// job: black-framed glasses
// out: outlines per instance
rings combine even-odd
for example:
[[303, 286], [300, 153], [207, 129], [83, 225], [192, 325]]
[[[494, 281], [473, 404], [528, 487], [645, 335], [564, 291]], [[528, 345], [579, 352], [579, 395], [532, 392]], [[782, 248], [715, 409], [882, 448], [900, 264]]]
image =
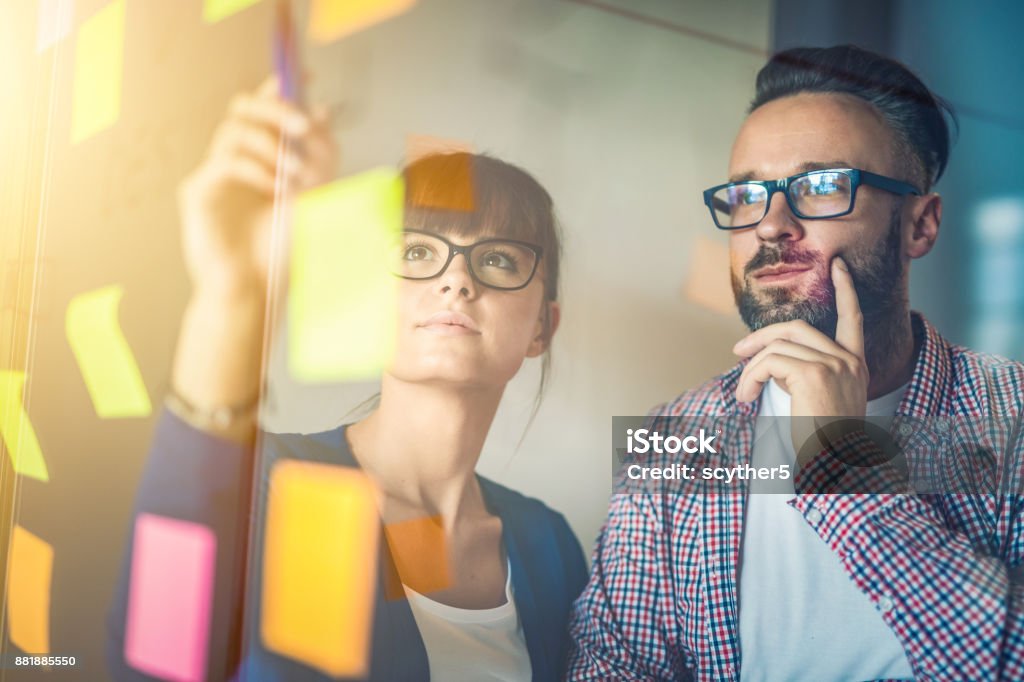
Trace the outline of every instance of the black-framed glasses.
[[534, 276], [543, 252], [542, 247], [523, 241], [493, 238], [482, 240], [466, 246], [456, 245], [435, 233], [416, 230], [405, 230], [399, 241], [392, 266], [392, 273], [405, 279], [424, 280], [439, 277], [445, 272], [456, 255], [461, 254], [466, 258], [468, 272], [475, 281], [487, 287], [503, 290], [517, 290], [526, 287]]
[[800, 219], [823, 219], [834, 218], [849, 214], [854, 210], [857, 189], [862, 183], [899, 195], [921, 195], [920, 191], [908, 183], [859, 169], [841, 168], [808, 171], [773, 181], [746, 181], [719, 185], [704, 191], [703, 196], [717, 227], [726, 231], [756, 226], [767, 214], [772, 196], [777, 192], [784, 192], [790, 210]]

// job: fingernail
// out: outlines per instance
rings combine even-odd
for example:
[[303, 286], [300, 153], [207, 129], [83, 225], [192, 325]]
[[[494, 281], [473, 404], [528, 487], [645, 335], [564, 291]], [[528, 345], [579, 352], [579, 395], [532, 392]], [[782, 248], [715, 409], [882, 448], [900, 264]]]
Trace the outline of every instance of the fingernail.
[[835, 265], [841, 270], [845, 272], [849, 272], [848, 267], [844, 260], [838, 256], [834, 261]]

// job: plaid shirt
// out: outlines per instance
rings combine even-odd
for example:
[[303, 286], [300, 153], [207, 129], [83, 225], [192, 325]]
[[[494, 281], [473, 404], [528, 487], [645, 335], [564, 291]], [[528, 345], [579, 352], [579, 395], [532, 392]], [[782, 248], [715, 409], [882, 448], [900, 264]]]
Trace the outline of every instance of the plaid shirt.
[[[814, 461], [794, 481], [798, 495], [789, 503], [838, 558], [849, 577], [875, 606], [903, 646], [916, 678], [933, 680], [1024, 680], [1024, 494], [990, 495], [947, 493], [836, 494], [804, 493], [809, 482], [841, 478], [848, 473]], [[571, 625], [573, 641], [568, 674], [569, 680], [637, 680], [668, 679], [739, 680], [741, 663], [737, 583], [746, 495], [742, 494], [613, 494], [609, 515], [597, 541], [589, 584], [575, 605]], [[961, 417], [1020, 416], [1024, 399], [1024, 365], [980, 354], [949, 344], [917, 313], [912, 321], [919, 354], [909, 387], [897, 411], [897, 417]], [[659, 415], [757, 415], [760, 405], [737, 403], [734, 394], [743, 364], [651, 413]], [[740, 454], [749, 462], [753, 433], [748, 433]]]

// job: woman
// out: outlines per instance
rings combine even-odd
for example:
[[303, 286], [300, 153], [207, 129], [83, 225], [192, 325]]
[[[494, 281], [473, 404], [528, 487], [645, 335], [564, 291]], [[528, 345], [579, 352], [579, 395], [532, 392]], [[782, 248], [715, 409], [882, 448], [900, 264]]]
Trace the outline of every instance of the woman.
[[[385, 525], [417, 518], [438, 518], [449, 570], [447, 586], [426, 595], [417, 592], [417, 575], [399, 573], [407, 599], [390, 599], [384, 594], [389, 568], [411, 565], [419, 540], [403, 548], [401, 539], [386, 534], [374, 615], [370, 678], [384, 680], [557, 680], [565, 660], [567, 611], [587, 578], [582, 551], [563, 517], [542, 504], [475, 475], [475, 467], [505, 386], [527, 357], [545, 356], [559, 320], [557, 293], [559, 243], [550, 196], [532, 177], [512, 166], [484, 156], [454, 154], [425, 157], [406, 168], [406, 232], [393, 269], [400, 278], [396, 354], [382, 378], [379, 403], [368, 416], [346, 427], [311, 436], [265, 435], [262, 461], [268, 465], [287, 457], [360, 468], [380, 492], [380, 516]], [[280, 135], [288, 135], [293, 153], [284, 165], [288, 187], [293, 193], [331, 178], [337, 156], [323, 111], [309, 115], [278, 97], [273, 79], [251, 95], [236, 98], [212, 142], [208, 157], [182, 185], [183, 242], [193, 293], [184, 316], [173, 371], [173, 387], [139, 491], [136, 513], [155, 513], [212, 527], [217, 539], [217, 563], [207, 679], [328, 679], [309, 666], [265, 650], [254, 634], [242, 645], [240, 605], [247, 599], [248, 633], [258, 632], [262, 519], [258, 513], [252, 547], [248, 547], [249, 505], [247, 477], [251, 476], [270, 268], [271, 224]], [[131, 549], [115, 600], [109, 658], [117, 679], [148, 679], [126, 661], [124, 639]], [[465, 193], [471, 186], [472, 210], [439, 209]], [[248, 588], [243, 590], [244, 556], [251, 556]]]

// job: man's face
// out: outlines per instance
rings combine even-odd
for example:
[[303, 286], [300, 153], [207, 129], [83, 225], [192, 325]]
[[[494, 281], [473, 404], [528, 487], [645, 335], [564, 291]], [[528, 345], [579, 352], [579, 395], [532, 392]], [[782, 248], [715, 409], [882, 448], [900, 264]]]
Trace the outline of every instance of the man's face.
[[[773, 195], [768, 213], [757, 226], [730, 232], [731, 279], [735, 298], [744, 322], [753, 330], [779, 322], [802, 319], [829, 336], [834, 335], [836, 319], [835, 297], [830, 274], [831, 259], [840, 255], [849, 265], [867, 323], [904, 303], [906, 287], [899, 197], [863, 184], [857, 190], [855, 209], [848, 215], [826, 220], [801, 220], [791, 212], [782, 193]], [[729, 168], [730, 182], [743, 179], [774, 180], [817, 168], [858, 168], [901, 179], [892, 133], [869, 104], [847, 95], [800, 94], [767, 103], [751, 113], [742, 127], [734, 145]]]

